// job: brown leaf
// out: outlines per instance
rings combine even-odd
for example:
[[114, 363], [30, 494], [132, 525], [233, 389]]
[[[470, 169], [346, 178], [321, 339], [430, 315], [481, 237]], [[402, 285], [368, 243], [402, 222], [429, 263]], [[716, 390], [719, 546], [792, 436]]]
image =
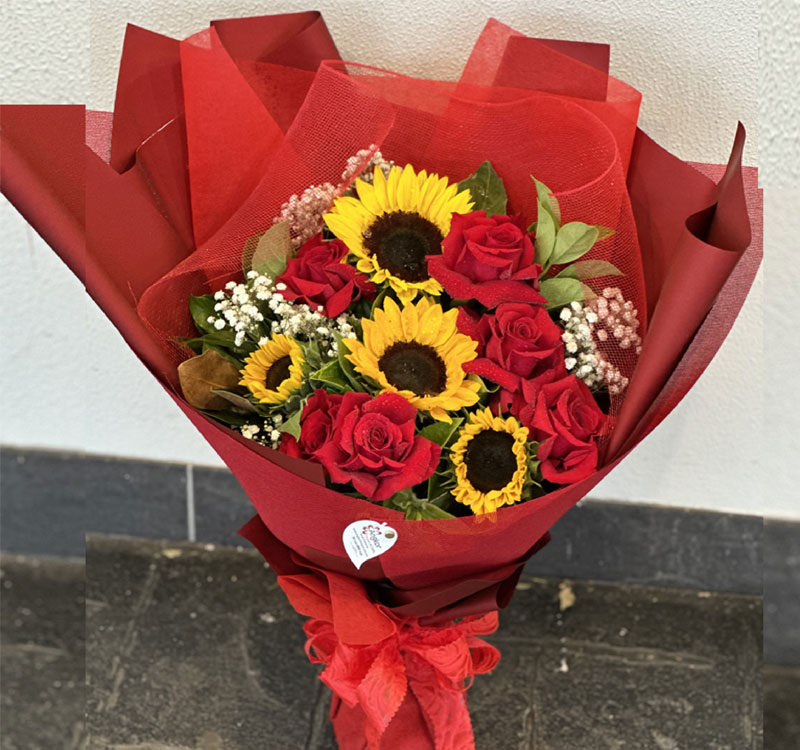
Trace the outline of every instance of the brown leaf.
[[255, 407], [245, 396], [225, 390], [215, 390], [214, 394], [222, 398], [239, 409], [247, 412], [258, 413]]
[[289, 226], [288, 222], [284, 221], [274, 225], [264, 232], [254, 236], [246, 241], [243, 251], [243, 269], [247, 271], [252, 269], [269, 276], [274, 279], [285, 269], [288, 258], [291, 253], [291, 246]]
[[184, 396], [191, 405], [201, 409], [216, 410], [226, 409], [230, 404], [227, 400], [212, 392], [212, 389], [235, 389], [238, 385], [241, 377], [237, 368], [226, 359], [213, 350], [209, 350], [201, 355], [189, 359], [181, 363], [178, 368], [178, 372], [180, 383]]

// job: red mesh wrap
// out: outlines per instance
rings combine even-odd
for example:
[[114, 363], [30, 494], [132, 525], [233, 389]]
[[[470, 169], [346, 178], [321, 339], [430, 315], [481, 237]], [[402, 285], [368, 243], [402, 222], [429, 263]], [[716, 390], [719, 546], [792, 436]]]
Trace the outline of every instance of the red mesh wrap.
[[[319, 13], [307, 13], [216, 22], [207, 30], [179, 42], [131, 26], [127, 31], [113, 118], [78, 107], [3, 107], [0, 113], [0, 176], [4, 193], [78, 275], [129, 344], [235, 474], [259, 513], [245, 532], [277, 569], [292, 555], [304, 565], [362, 582], [369, 598], [404, 615], [444, 620], [485, 612], [506, 605], [520, 568], [557, 520], [615, 466], [678, 403], [713, 357], [741, 308], [761, 259], [760, 195], [754, 170], [740, 168], [744, 132], [739, 129], [728, 169], [688, 165], [662, 149], [636, 128], [640, 94], [607, 74], [607, 46], [529, 39], [498, 23], [488, 22], [458, 82], [426, 81], [341, 61]], [[288, 196], [323, 182], [338, 183], [348, 157], [373, 143], [390, 159], [461, 180], [488, 158], [505, 181], [512, 210], [536, 219], [532, 173], [556, 192], [564, 218], [613, 227], [617, 233], [597, 244], [589, 257], [609, 260], [626, 275], [592, 283], [619, 286], [638, 309], [645, 340], [641, 357], [615, 349], [606, 353], [632, 380], [625, 394], [613, 404], [614, 424], [600, 469], [589, 479], [490, 516], [406, 522], [399, 513], [326, 489], [321, 468], [259, 446], [188, 407], [177, 387], [176, 367], [189, 353], [173, 341], [195, 333], [187, 308], [188, 295], [212, 292], [240, 273], [243, 242], [269, 226]], [[366, 518], [387, 522], [399, 532], [395, 546], [357, 571], [342, 550], [341, 533], [350, 522]], [[363, 748], [358, 711], [334, 705], [341, 747]], [[418, 706], [406, 700], [397, 716], [411, 722], [415, 748], [435, 747]]]

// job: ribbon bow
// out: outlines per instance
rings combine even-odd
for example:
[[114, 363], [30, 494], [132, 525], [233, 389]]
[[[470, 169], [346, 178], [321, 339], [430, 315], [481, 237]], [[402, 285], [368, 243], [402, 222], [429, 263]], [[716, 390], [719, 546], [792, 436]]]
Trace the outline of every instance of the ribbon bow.
[[374, 644], [352, 645], [340, 641], [332, 622], [311, 618], [304, 627], [307, 636], [306, 651], [312, 662], [327, 665], [320, 678], [348, 706], [359, 705], [366, 715], [365, 734], [370, 750], [378, 750], [384, 733], [403, 702], [409, 690], [413, 692], [433, 732], [436, 750], [474, 750], [474, 741], [465, 693], [472, 683], [475, 675], [491, 671], [499, 661], [500, 651], [476, 636], [494, 632], [498, 626], [497, 612], [467, 617], [456, 623], [440, 627], [421, 626], [417, 618], [398, 617], [386, 612], [396, 625], [394, 633]]

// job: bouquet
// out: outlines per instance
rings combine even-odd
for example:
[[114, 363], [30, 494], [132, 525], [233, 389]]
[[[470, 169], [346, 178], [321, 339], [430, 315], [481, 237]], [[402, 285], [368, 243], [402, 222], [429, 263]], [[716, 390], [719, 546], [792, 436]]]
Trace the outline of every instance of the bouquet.
[[[448, 184], [448, 178], [388, 163], [374, 146], [353, 156], [339, 186], [309, 187], [286, 203], [276, 224], [245, 243], [243, 281], [230, 281], [216, 293], [190, 297], [189, 307], [199, 334], [185, 342], [198, 355], [182, 361], [177, 370], [186, 401], [263, 445], [322, 465], [328, 486], [404, 513], [406, 519], [437, 519], [486, 514], [590, 477], [598, 466], [598, 444], [607, 427], [610, 403], [621, 395], [629, 380], [612, 361], [628, 350], [641, 351], [637, 311], [616, 286], [593, 290], [589, 281], [621, 275], [606, 259], [581, 260], [614, 230], [574, 221], [562, 225], [558, 201], [543, 183], [531, 180], [531, 191], [538, 191], [536, 221], [508, 214], [506, 187], [488, 161], [460, 183]], [[370, 169], [346, 188], [352, 172], [366, 161]], [[329, 207], [322, 215], [312, 206]]]
[[486, 25], [458, 81], [427, 81], [342, 61], [319, 13], [215, 21], [208, 29], [180, 42], [131, 26], [127, 31], [113, 116], [76, 107], [3, 107], [1, 125], [3, 191], [77, 274], [147, 367], [233, 471], [258, 512], [240, 532], [263, 553], [295, 609], [306, 617], [307, 653], [333, 692], [331, 715], [340, 748], [474, 748], [465, 694], [475, 675], [494, 669], [500, 652], [481, 638], [497, 629], [497, 611], [509, 603], [524, 563], [549, 540], [549, 528], [632, 450], [684, 396], [716, 352], [739, 311], [760, 262], [760, 201], [754, 170], [740, 167], [745, 130], [739, 126], [728, 166], [689, 165], [659, 147], [636, 126], [641, 94], [607, 74], [607, 46], [528, 38], [493, 20]]

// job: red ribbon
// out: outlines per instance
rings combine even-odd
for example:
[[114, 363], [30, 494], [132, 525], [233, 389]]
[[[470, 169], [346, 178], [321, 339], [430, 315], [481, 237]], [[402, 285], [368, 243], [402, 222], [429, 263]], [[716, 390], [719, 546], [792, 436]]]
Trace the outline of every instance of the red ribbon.
[[489, 672], [497, 665], [501, 652], [477, 636], [494, 632], [498, 626], [497, 612], [468, 617], [446, 626], [428, 627], [420, 625], [417, 618], [400, 618], [385, 612], [396, 624], [395, 632], [377, 643], [364, 645], [350, 645], [340, 641], [332, 622], [311, 618], [304, 627], [307, 636], [306, 651], [312, 663], [322, 663], [327, 666], [319, 677], [348, 706], [359, 705], [366, 715], [365, 734], [370, 750], [378, 750], [384, 733], [410, 690], [414, 693], [432, 731], [436, 750], [474, 750], [474, 741], [465, 693], [472, 683], [475, 675]]

